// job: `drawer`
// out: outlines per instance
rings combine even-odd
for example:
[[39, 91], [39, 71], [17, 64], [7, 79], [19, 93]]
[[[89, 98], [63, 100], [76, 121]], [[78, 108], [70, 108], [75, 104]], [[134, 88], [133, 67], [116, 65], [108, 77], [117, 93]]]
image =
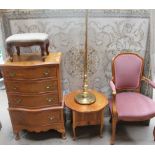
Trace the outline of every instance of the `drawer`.
[[59, 102], [59, 97], [57, 93], [47, 93], [49, 94], [35, 95], [20, 95], [8, 94], [9, 107], [20, 108], [20, 107], [23, 108], [39, 108], [55, 106], [61, 106], [61, 102]]
[[27, 68], [23, 67], [4, 67], [3, 70], [3, 76], [8, 79], [31, 79], [46, 78], [51, 77], [56, 78], [57, 76], [57, 70], [56, 66], [36, 66], [38, 67], [34, 66], [36, 67], [25, 67]]
[[83, 113], [75, 112], [75, 121], [78, 122], [88, 122], [89, 125], [89, 121], [91, 125], [91, 122], [95, 122], [98, 123], [99, 122], [100, 124], [101, 118], [102, 116], [103, 118], [102, 113], [103, 112], [99, 111], [97, 112]]
[[38, 93], [49, 92], [58, 91], [58, 84], [57, 80], [52, 80], [53, 79], [49, 80], [45, 80], [35, 81], [36, 80], [32, 81], [23, 81], [25, 80], [19, 81], [14, 81], [6, 80], [4, 81], [5, 83], [6, 88], [7, 92], [16, 93], [30, 93], [30, 94], [34, 93]]
[[59, 123], [63, 122], [63, 109], [59, 109], [55, 110], [56, 109], [52, 110], [42, 110], [35, 112], [22, 111], [10, 110], [9, 113], [10, 111], [11, 120], [14, 125], [33, 126], [42, 126], [49, 125], [53, 123]]

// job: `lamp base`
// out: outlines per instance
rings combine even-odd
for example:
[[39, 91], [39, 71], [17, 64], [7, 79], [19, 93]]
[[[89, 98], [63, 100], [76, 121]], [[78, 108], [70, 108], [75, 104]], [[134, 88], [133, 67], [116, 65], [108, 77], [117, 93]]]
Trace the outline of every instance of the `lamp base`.
[[96, 99], [95, 95], [88, 92], [84, 92], [77, 94], [74, 99], [75, 99], [76, 102], [80, 104], [86, 105], [94, 103], [96, 100]]

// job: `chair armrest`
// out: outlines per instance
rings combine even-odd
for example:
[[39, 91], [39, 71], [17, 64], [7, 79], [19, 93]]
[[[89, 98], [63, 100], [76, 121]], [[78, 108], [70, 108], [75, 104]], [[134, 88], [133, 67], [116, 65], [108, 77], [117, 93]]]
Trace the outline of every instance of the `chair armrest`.
[[110, 86], [112, 90], [112, 96], [113, 94], [112, 99], [112, 116], [115, 118], [117, 118], [118, 115], [116, 107], [116, 101], [115, 103], [116, 97], [116, 88], [114, 83], [112, 82], [114, 81], [110, 81]]
[[149, 79], [144, 76], [143, 75], [142, 80], [146, 82], [151, 86], [154, 88], [155, 88], [155, 83]]
[[110, 81], [110, 86], [112, 90], [112, 94], [115, 95], [116, 95], [116, 88], [114, 83], [112, 82], [114, 81]]
[[116, 102], [115, 101], [116, 95], [113, 95], [112, 102], [112, 114], [113, 118], [118, 118], [118, 115], [116, 106]]

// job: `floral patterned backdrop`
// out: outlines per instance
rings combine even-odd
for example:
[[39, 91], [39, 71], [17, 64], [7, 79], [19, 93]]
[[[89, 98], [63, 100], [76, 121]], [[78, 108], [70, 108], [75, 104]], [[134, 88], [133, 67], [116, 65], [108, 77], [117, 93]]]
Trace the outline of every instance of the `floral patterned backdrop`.
[[[145, 74], [150, 77], [150, 64], [149, 41], [149, 11], [145, 10], [89, 10], [88, 37], [88, 69], [89, 87], [105, 93], [109, 97], [111, 93], [108, 83], [111, 78], [111, 61], [114, 56], [119, 53], [125, 51], [133, 51], [139, 54], [145, 58]], [[12, 34], [18, 33], [33, 32], [44, 32], [49, 34], [50, 44], [49, 51], [54, 52], [60, 51], [63, 53], [62, 66], [63, 79], [62, 81], [64, 93], [77, 89], [81, 88], [83, 80], [82, 81], [83, 73], [83, 61], [84, 43], [85, 35], [84, 37], [85, 27], [85, 10], [14, 10], [16, 11], [11, 11], [3, 15], [3, 22], [4, 32], [5, 38]], [[152, 90], [147, 86], [143, 86], [143, 91], [147, 96], [152, 96]], [[37, 51], [41, 50], [37, 47], [33, 47], [31, 48], [24, 48], [22, 52], [28, 52]]]

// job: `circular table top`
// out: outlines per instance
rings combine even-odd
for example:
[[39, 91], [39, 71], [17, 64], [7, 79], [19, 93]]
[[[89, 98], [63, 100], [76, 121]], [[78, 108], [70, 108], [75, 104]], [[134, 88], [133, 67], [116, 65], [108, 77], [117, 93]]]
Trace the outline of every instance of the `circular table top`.
[[98, 92], [94, 90], [90, 90], [88, 91], [95, 95], [96, 99], [97, 100], [93, 103], [88, 105], [82, 105], [76, 102], [74, 98], [77, 94], [81, 92], [81, 90], [77, 90], [72, 92], [71, 92], [68, 94], [64, 96], [64, 101], [66, 106], [72, 110], [79, 112], [87, 113], [90, 112], [96, 112], [101, 110], [105, 108], [104, 107], [108, 104], [108, 100], [106, 96], [102, 93]]

